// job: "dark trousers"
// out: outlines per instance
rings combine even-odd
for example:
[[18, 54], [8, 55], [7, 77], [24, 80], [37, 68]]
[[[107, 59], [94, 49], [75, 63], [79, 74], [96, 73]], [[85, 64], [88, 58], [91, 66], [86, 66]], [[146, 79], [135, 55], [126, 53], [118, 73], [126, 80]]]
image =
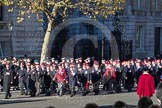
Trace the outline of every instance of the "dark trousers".
[[85, 90], [85, 85], [87, 85], [83, 82], [81, 82], [81, 89], [83, 93]]
[[45, 92], [45, 85], [43, 81], [40, 83], [40, 94], [44, 94]]
[[58, 84], [58, 95], [61, 96], [64, 94], [64, 86], [65, 86], [64, 82], [60, 82], [56, 84]]
[[9, 98], [10, 96], [11, 98], [10, 88], [10, 84], [5, 84], [5, 99]]
[[99, 89], [99, 85], [97, 83], [94, 87], [94, 90], [93, 90], [95, 93], [96, 96], [100, 91]]
[[36, 93], [36, 85], [35, 87], [36, 83], [35, 81], [31, 79], [29, 83], [30, 93], [31, 97], [34, 97]]
[[113, 79], [109, 79], [109, 81], [107, 83], [107, 88], [108, 92], [113, 92]]
[[55, 93], [56, 89], [56, 83], [52, 81], [50, 87], [50, 93]]
[[75, 86], [73, 85], [69, 85], [70, 89], [70, 91], [71, 95], [75, 95]]
[[40, 93], [40, 82], [35, 82], [36, 92], [37, 97]]
[[24, 81], [20, 81], [20, 87], [21, 95], [25, 94], [25, 82]]
[[24, 94], [30, 94], [30, 90], [31, 92], [29, 85], [29, 80], [27, 80], [26, 83], [26, 93]]

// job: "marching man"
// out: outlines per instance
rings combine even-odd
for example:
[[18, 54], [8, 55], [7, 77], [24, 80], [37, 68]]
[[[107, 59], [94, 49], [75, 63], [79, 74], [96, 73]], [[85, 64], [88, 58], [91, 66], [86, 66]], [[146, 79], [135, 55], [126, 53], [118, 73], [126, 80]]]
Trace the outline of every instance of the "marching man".
[[3, 71], [3, 73], [2, 78], [4, 82], [3, 82], [5, 93], [5, 99], [7, 99], [11, 97], [12, 96], [10, 92], [10, 86], [13, 82], [13, 72], [10, 68], [10, 65], [8, 61], [6, 64], [6, 67]]
[[64, 86], [66, 82], [67, 84], [67, 75], [65, 69], [62, 64], [62, 62], [59, 66], [57, 71], [53, 79], [54, 82], [56, 79], [58, 86], [58, 95], [61, 96], [62, 96], [64, 91]]

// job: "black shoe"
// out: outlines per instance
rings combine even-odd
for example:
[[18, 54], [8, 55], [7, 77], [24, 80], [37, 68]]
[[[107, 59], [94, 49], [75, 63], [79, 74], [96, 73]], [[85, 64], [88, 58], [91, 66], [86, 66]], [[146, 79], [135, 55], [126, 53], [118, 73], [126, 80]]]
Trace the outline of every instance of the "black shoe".
[[64, 95], [59, 95], [57, 96], [62, 97]]
[[[34, 95], [39, 96], [41, 94], [36, 94]], [[46, 94], [45, 93], [45, 95], [46, 95]]]
[[6, 95], [4, 99], [9, 99], [8, 95], [7, 97]]
[[88, 94], [85, 92], [83, 92], [82, 96], [86, 96]]
[[95, 92], [94, 96], [95, 95], [98, 95], [99, 93], [100, 92]]
[[70, 97], [73, 97], [74, 95], [75, 94], [71, 94]]
[[35, 94], [34, 94], [32, 95], [31, 96], [31, 97], [35, 97]]
[[75, 91], [71, 93], [70, 97], [72, 97], [77, 93]]
[[10, 97], [8, 98], [12, 97], [11, 93], [8, 97]]
[[113, 94], [114, 92], [113, 91], [109, 91], [109, 92], [106, 93], [108, 94]]

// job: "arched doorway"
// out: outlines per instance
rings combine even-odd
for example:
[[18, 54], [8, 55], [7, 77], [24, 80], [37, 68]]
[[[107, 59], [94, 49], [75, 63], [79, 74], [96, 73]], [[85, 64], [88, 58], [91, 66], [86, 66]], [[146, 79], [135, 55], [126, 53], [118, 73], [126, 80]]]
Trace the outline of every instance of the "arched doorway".
[[81, 58], [86, 59], [88, 57], [95, 57], [96, 56], [95, 53], [96, 49], [91, 41], [87, 39], [83, 39], [79, 41], [78, 41], [76, 45], [75, 44], [74, 53], [74, 57], [76, 58], [83, 57]]
[[51, 53], [51, 57], [56, 57], [60, 56], [61, 58], [62, 54], [62, 49], [64, 45], [68, 38], [67, 37], [68, 29], [64, 28], [66, 29], [61, 30], [58, 34], [54, 40], [52, 44]]
[[[81, 57], [84, 59], [87, 57], [95, 57], [95, 59], [100, 61], [102, 58], [105, 59], [110, 59], [111, 56], [110, 55], [111, 48], [110, 47], [110, 39], [105, 37], [111, 37], [109, 31], [107, 34], [105, 33], [101, 33], [104, 32], [97, 27], [92, 24], [76, 23], [64, 27], [60, 32], [55, 35], [53, 42], [51, 38], [52, 43], [51, 50], [51, 57], [57, 57], [58, 55], [61, 57], [71, 57], [71, 56], [66, 56], [62, 55], [62, 52], [65, 51], [63, 54], [65, 54], [66, 53], [68, 55], [69, 51], [74, 55], [72, 57], [79, 58], [77, 57]], [[69, 39], [72, 44], [68, 44], [68, 48], [65, 50], [64, 51], [64, 46], [67, 46]], [[103, 53], [102, 50], [102, 46], [103, 48]], [[96, 48], [96, 44], [97, 42], [97, 46]], [[108, 36], [105, 36], [106, 34]], [[75, 45], [73, 44], [74, 42], [75, 44]], [[73, 51], [70, 50], [73, 49]], [[103, 43], [102, 41], [103, 39]], [[103, 54], [103, 58], [102, 56]], [[67, 50], [67, 53], [66, 52]]]

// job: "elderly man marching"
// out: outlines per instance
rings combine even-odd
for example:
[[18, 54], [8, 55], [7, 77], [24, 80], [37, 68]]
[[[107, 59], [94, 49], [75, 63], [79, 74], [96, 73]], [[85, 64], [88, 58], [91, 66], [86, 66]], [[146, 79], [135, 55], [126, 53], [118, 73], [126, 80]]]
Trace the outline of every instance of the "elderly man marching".
[[4, 81], [3, 83], [5, 92], [5, 99], [7, 99], [11, 97], [12, 96], [10, 92], [10, 86], [13, 82], [13, 72], [10, 68], [10, 66], [9, 62], [6, 63], [6, 67], [7, 68], [3, 69], [3, 73], [2, 78]]
[[70, 69], [68, 73], [68, 81], [70, 89], [71, 96], [69, 97], [73, 97], [75, 94], [75, 89], [74, 91], [76, 83], [77, 78], [76, 80], [77, 76], [76, 77], [77, 72], [77, 69], [76, 69], [74, 64], [72, 62], [70, 65]]
[[55, 75], [53, 79], [53, 81], [56, 81], [58, 85], [58, 95], [61, 96], [63, 95], [64, 91], [64, 87], [67, 82], [67, 76], [66, 71], [62, 63], [60, 64], [59, 65], [58, 70], [57, 70]]
[[25, 66], [25, 62], [23, 60], [20, 64], [20, 68], [17, 73], [15, 77], [14, 78], [15, 80], [18, 75], [20, 87], [21, 95], [24, 95], [25, 93], [25, 89], [24, 89], [26, 84], [25, 79], [26, 81], [27, 74]]
[[116, 79], [115, 69], [113, 68], [109, 61], [106, 61], [105, 63], [106, 69], [103, 75], [103, 77], [106, 77], [104, 78], [108, 77], [108, 80], [106, 84], [105, 85], [107, 88], [108, 94], [111, 93], [113, 93], [113, 83], [114, 79]]
[[35, 67], [35, 73], [36, 71], [35, 76], [36, 80], [35, 81], [36, 92], [36, 96], [39, 96], [40, 95], [40, 91], [41, 79], [41, 75], [43, 74], [40, 68], [40, 66], [38, 60], [36, 60], [34, 61]]
[[91, 78], [92, 76], [92, 82], [94, 86], [94, 91], [96, 96], [99, 92], [99, 86], [98, 82], [101, 78], [101, 69], [100, 69], [98, 61], [94, 61], [92, 69]]

